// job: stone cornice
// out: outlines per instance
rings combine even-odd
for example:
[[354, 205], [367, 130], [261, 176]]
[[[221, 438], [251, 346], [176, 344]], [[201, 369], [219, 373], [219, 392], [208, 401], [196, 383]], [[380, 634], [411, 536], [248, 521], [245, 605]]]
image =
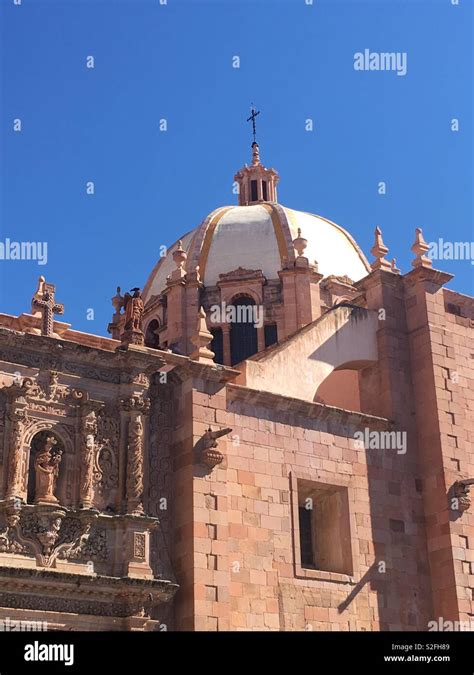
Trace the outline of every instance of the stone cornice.
[[[170, 581], [162, 579], [148, 579], [132, 577], [116, 577], [62, 572], [33, 568], [19, 568], [7, 566], [0, 566], [0, 597], [5, 607], [3, 595], [12, 595], [15, 607], [29, 606], [28, 599], [35, 599], [38, 610], [44, 601], [44, 610], [50, 609], [51, 602], [57, 604], [57, 611], [68, 611], [68, 605], [72, 605], [69, 610], [81, 609], [80, 605], [84, 602], [84, 611], [79, 613], [88, 613], [92, 610], [86, 605], [92, 605], [97, 610], [90, 613], [106, 615], [127, 616], [134, 612], [134, 606], [139, 606], [148, 602], [152, 605], [170, 601], [180, 586]], [[75, 609], [73, 603], [78, 605]]]
[[67, 340], [24, 333], [0, 327], [0, 360], [43, 370], [53, 370], [118, 384], [123, 381], [122, 375], [135, 371], [140, 371], [150, 375], [156, 372], [163, 372], [177, 369], [181, 376], [191, 376], [209, 380], [226, 382], [238, 376], [238, 371], [217, 364], [207, 365], [192, 360], [188, 357], [143, 346], [130, 345], [126, 348], [117, 347], [114, 351], [83, 345]]
[[402, 276], [386, 270], [378, 269], [373, 271], [365, 277], [354, 283], [354, 287], [358, 290], [364, 292], [373, 287], [381, 284], [396, 288], [401, 286], [401, 282]]
[[242, 385], [228, 384], [226, 390], [229, 401], [239, 401], [256, 406], [260, 406], [284, 413], [292, 413], [319, 420], [357, 427], [369, 427], [373, 429], [391, 429], [394, 423], [389, 419], [344, 409], [285, 396], [268, 392], [251, 389]]
[[452, 274], [431, 268], [420, 266], [413, 269], [402, 277], [407, 284], [412, 284], [420, 282], [427, 281], [441, 287], [455, 277]]

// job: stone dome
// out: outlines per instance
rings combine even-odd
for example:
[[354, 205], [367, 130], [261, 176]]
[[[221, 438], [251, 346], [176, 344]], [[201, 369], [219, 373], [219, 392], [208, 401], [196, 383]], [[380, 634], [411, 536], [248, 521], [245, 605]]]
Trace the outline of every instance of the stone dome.
[[[215, 210], [196, 228], [181, 238], [182, 246], [187, 255], [185, 269], [188, 273], [199, 266], [201, 279], [206, 287], [215, 286], [219, 280], [219, 275], [233, 271], [240, 267], [249, 270], [261, 270], [267, 279], [278, 279], [278, 273], [283, 267], [285, 260], [294, 261], [296, 253], [292, 241], [298, 237], [298, 229], [308, 243], [304, 255], [312, 265], [317, 260], [319, 274], [325, 275], [346, 276], [355, 282], [370, 273], [370, 267], [362, 251], [350, 234], [340, 226], [321, 216], [291, 209], [276, 203], [261, 200], [257, 203], [222, 207]], [[177, 241], [158, 262], [149, 277], [144, 290], [144, 301], [165, 291], [167, 278], [175, 268], [173, 253], [178, 247]]]

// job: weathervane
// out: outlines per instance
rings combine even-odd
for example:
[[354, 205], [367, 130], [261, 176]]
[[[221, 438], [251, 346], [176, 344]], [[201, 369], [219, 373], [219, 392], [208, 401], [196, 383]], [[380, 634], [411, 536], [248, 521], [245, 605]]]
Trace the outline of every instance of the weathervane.
[[257, 111], [253, 103], [252, 104], [251, 111], [251, 115], [247, 120], [247, 122], [252, 121], [253, 131], [253, 142], [256, 143], [256, 118], [260, 113], [260, 111]]

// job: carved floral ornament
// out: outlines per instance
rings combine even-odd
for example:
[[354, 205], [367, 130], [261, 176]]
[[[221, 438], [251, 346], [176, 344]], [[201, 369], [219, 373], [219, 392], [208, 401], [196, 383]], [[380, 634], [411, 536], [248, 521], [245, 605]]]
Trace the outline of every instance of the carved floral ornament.
[[150, 407], [150, 398], [144, 398], [141, 396], [130, 396], [132, 397], [121, 399], [120, 403], [121, 407], [124, 411], [132, 411], [139, 412], [145, 415], [149, 413]]
[[59, 377], [57, 371], [51, 370], [48, 374], [48, 382], [44, 384], [32, 378], [28, 377], [14, 381], [5, 391], [8, 399], [11, 403], [17, 401], [25, 401], [29, 399], [48, 402], [79, 404], [88, 400], [88, 394], [84, 391], [80, 389], [72, 388], [66, 385], [59, 384]]
[[93, 522], [98, 516], [98, 512], [71, 512], [62, 507], [51, 505], [33, 507], [16, 501], [5, 511], [5, 521], [0, 533], [0, 552], [25, 554], [32, 553], [36, 556], [38, 564], [45, 567], [52, 567], [58, 558], [65, 560], [79, 557], [90, 536]]

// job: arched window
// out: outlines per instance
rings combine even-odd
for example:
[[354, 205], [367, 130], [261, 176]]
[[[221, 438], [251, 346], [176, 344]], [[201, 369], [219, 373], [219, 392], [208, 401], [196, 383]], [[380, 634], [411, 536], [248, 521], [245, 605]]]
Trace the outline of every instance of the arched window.
[[157, 331], [160, 326], [158, 320], [154, 319], [148, 324], [146, 331], [145, 338], [145, 346], [157, 349], [160, 347], [159, 341], [159, 337]]
[[231, 351], [231, 365], [235, 365], [257, 353], [258, 349], [257, 330], [255, 323], [255, 303], [253, 299], [245, 295], [234, 300], [232, 304], [235, 309], [234, 314], [235, 321], [232, 321], [230, 333]]
[[[27, 503], [32, 504], [37, 500], [39, 496], [43, 496], [49, 493], [53, 494], [57, 497], [59, 493], [63, 491], [63, 485], [64, 472], [61, 473], [61, 465], [64, 452], [64, 446], [60, 439], [53, 433], [49, 430], [44, 430], [37, 433], [32, 439], [30, 449], [27, 494]], [[37, 458], [41, 468], [37, 469]], [[38, 495], [38, 486], [42, 494]], [[40, 476], [37, 481], [37, 474]]]
[[214, 359], [215, 363], [223, 364], [223, 333], [221, 328], [215, 328], [210, 330], [213, 336], [210, 346], [211, 351], [215, 354]]

